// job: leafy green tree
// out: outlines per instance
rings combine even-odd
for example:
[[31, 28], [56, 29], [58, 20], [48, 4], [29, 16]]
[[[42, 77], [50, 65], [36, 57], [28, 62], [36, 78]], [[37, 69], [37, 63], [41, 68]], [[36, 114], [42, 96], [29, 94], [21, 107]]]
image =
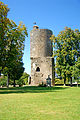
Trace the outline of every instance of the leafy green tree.
[[77, 82], [77, 86], [78, 88], [78, 84], [80, 77], [80, 57], [79, 57], [76, 62], [74, 66], [73, 67], [72, 75]]
[[[4, 70], [5, 68], [7, 73], [8, 79], [7, 83], [9, 82], [10, 74], [10, 69], [14, 68], [13, 67], [13, 63], [23, 62], [22, 61], [24, 46], [25, 36], [27, 36], [27, 31], [25, 26], [21, 21], [20, 24], [17, 26], [14, 21], [10, 20], [7, 18], [7, 14], [9, 10], [7, 6], [8, 5], [3, 4], [5, 3], [0, 2], [0, 75], [2, 71], [6, 71]], [[8, 84], [7, 85], [8, 87]]]
[[29, 74], [28, 74], [25, 72], [24, 72], [20, 79], [22, 79], [24, 81], [24, 85], [25, 85], [29, 82], [28, 81]]
[[16, 84], [20, 86], [25, 85], [27, 85], [28, 81], [29, 73], [28, 75], [25, 71], [19, 80], [18, 79]]
[[8, 29], [7, 26], [8, 22], [9, 24], [9, 19], [7, 18], [7, 14], [9, 10], [10, 9], [6, 6], [8, 5], [6, 5], [2, 2], [0, 0], [0, 74], [1, 76], [1, 71], [2, 71], [5, 65], [5, 62], [4, 64], [5, 57], [4, 56], [6, 55], [6, 51], [5, 47], [7, 43], [6, 44], [5, 35], [6, 34]]
[[23, 26], [21, 22], [18, 27], [17, 25], [16, 27], [15, 22], [14, 24], [12, 20], [11, 25], [13, 24], [13, 28], [11, 28], [11, 29], [8, 33], [7, 37], [8, 39], [7, 38], [8, 43], [6, 55], [7, 55], [6, 58], [5, 63], [6, 61], [6, 66], [9, 70], [7, 72], [9, 77], [9, 72], [12, 67], [13, 69], [13, 63], [15, 63], [15, 64], [19, 62], [23, 62], [22, 61], [23, 54], [24, 46], [25, 35], [27, 35], [26, 27], [24, 25]]
[[71, 30], [71, 28], [66, 27], [65, 30], [61, 31], [56, 38], [54, 35], [52, 35], [51, 40], [53, 40], [54, 48], [54, 56], [56, 56], [56, 70], [59, 76], [63, 76], [62, 77], [64, 80], [64, 84], [66, 84], [66, 78], [68, 77], [70, 80], [72, 85], [72, 69], [75, 64], [75, 61], [78, 59], [80, 51], [79, 47], [80, 41], [80, 34], [79, 30], [74, 30], [76, 31]]
[[17, 63], [12, 66], [14, 67], [9, 69], [10, 79], [14, 81], [13, 85], [14, 85], [15, 88], [15, 83], [16, 85], [15, 80], [19, 80], [22, 75], [24, 71], [23, 63], [21, 62], [15, 62]]

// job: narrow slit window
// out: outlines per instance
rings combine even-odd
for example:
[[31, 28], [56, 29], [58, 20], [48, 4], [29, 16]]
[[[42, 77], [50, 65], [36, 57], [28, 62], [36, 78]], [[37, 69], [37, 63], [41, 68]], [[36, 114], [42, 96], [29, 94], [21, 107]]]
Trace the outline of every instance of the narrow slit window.
[[36, 69], [36, 72], [40, 72], [40, 68], [38, 66]]

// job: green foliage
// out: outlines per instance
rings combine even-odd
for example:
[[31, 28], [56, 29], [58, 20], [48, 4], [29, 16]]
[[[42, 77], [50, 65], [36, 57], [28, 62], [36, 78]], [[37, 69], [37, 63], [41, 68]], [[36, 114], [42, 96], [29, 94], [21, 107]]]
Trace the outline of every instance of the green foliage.
[[[64, 79], [61, 79], [55, 78], [55, 84], [64, 84]], [[67, 78], [66, 80], [66, 84], [69, 84], [69, 80]]]
[[29, 74], [28, 75], [25, 71], [22, 76], [21, 76], [19, 80], [16, 81], [16, 84], [20, 86], [27, 85], [28, 84], [28, 80]]
[[59, 79], [55, 78], [55, 84], [64, 84], [64, 80], [63, 79]]
[[[13, 78], [15, 78], [15, 85], [23, 86], [23, 85], [27, 85], [28, 84], [28, 76], [29, 76], [29, 74], [27, 74], [26, 72], [23, 73], [23, 72], [21, 73], [21, 71], [20, 72], [18, 71], [19, 73], [14, 74], [14, 73], [17, 72], [16, 69], [12, 76], [10, 76], [9, 85], [12, 85], [13, 86], [14, 85], [14, 81]], [[4, 86], [6, 86], [6, 83], [7, 83], [7, 76], [5, 76], [3, 75], [0, 77], [0, 86], [4, 87]], [[20, 69], [19, 69], [20, 70]]]
[[7, 6], [8, 5], [6, 5], [2, 2], [0, 0], [0, 70], [2, 70], [5, 64], [4, 61], [5, 57], [3, 56], [6, 55], [6, 51], [5, 47], [7, 43], [7, 41], [5, 39], [5, 35], [7, 31], [7, 24], [9, 23], [9, 19], [7, 18], [7, 14], [9, 10]]
[[74, 66], [73, 67], [72, 75], [74, 78], [76, 82], [77, 80], [77, 85], [80, 79], [80, 57], [79, 57], [76, 62]]
[[7, 77], [2, 75], [0, 78], [0, 86], [4, 87], [5, 86], [6, 86], [7, 81]]
[[[10, 78], [15, 80], [17, 75], [17, 80], [19, 76], [20, 77], [21, 77], [19, 73], [21, 73], [21, 72], [23, 68], [23, 66], [22, 66], [23, 64], [22, 59], [23, 55], [24, 45], [25, 38], [28, 34], [27, 35], [27, 30], [24, 24], [21, 21], [19, 25], [15, 25], [17, 24], [12, 20], [8, 19], [7, 16], [9, 10], [7, 6], [8, 5], [6, 5], [0, 1], [0, 75], [1, 73], [1, 72], [8, 75]], [[22, 65], [20, 65], [21, 63]], [[20, 67], [20, 71], [19, 68]]]
[[24, 81], [24, 85], [27, 85], [28, 84], [28, 80], [29, 74], [28, 74], [25, 72], [24, 72], [20, 79], [21, 81], [22, 79]]
[[63, 77], [64, 81], [66, 81], [66, 78], [71, 78], [72, 76], [73, 66], [74, 66], [76, 61], [79, 56], [80, 52], [80, 47], [79, 49], [80, 45], [79, 47], [80, 41], [80, 34], [79, 30], [75, 30], [75, 31], [70, 28], [66, 27], [65, 30], [60, 32], [56, 38], [54, 35], [51, 37], [51, 40], [53, 40], [54, 48], [54, 56], [53, 54], [54, 58], [56, 55], [56, 71], [58, 75]]
[[20, 78], [22, 75], [24, 71], [23, 63], [21, 62], [14, 62], [16, 63], [12, 64], [13, 65], [12, 68], [8, 69], [11, 71], [9, 71], [10, 75], [10, 77], [12, 80], [16, 80], [20, 79]]
[[18, 79], [20, 80], [16, 80], [16, 85], [19, 85], [19, 87], [23, 86], [25, 84], [23, 79]]

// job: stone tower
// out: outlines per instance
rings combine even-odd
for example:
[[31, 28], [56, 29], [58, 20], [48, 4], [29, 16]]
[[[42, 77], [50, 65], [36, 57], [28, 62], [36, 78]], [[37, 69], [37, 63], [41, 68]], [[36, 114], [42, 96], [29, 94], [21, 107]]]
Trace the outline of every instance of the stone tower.
[[47, 29], [38, 29], [40, 28], [36, 25], [32, 27], [34, 28], [33, 29], [30, 33], [30, 51], [31, 67], [31, 84], [34, 85], [38, 85], [42, 83], [42, 82], [45, 83], [46, 83], [46, 78], [47, 80], [48, 75], [50, 75], [50, 78], [53, 79], [53, 61], [52, 54], [53, 50], [52, 47], [52, 43], [50, 39], [51, 35], [52, 35], [52, 31]]

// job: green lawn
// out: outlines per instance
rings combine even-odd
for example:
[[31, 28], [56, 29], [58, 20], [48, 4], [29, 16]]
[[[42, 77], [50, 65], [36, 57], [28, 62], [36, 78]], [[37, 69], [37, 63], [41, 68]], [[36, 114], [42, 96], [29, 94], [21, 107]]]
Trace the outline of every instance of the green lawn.
[[56, 87], [52, 88], [36, 87], [30, 87], [26, 86], [28, 87], [14, 88], [8, 88], [10, 89], [4, 88], [0, 88], [0, 120], [80, 120], [80, 86], [79, 88], [75, 87]]

